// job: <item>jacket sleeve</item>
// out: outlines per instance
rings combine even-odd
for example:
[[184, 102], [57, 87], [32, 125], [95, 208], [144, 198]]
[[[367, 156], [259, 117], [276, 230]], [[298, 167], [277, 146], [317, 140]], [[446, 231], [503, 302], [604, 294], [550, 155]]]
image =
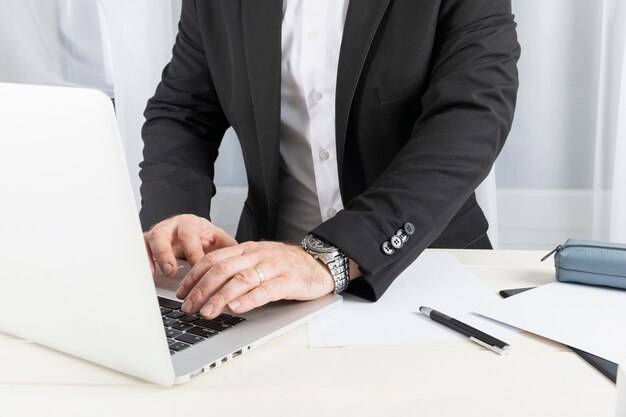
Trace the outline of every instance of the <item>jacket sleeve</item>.
[[[442, 0], [437, 25], [430, 80], [421, 100], [423, 112], [415, 123], [409, 140], [384, 173], [362, 194], [348, 203], [336, 216], [317, 227], [313, 232], [333, 243], [359, 264], [363, 278], [352, 281], [349, 290], [367, 299], [376, 300], [384, 293], [393, 280], [435, 240], [475, 189], [487, 175], [502, 147], [512, 124], [518, 84], [517, 63], [520, 54], [510, 0]], [[380, 246], [408, 222], [415, 226], [415, 232], [399, 251], [390, 256], [383, 253]]]
[[162, 73], [162, 80], [158, 86], [155, 95], [149, 101], [144, 114], [146, 118], [142, 131], [144, 146], [143, 153], [144, 159], [140, 166], [142, 207], [139, 215], [144, 231], [162, 220], [177, 214], [188, 213], [209, 218], [211, 196], [215, 195], [214, 176], [214, 164], [223, 135], [229, 124], [222, 110], [202, 47], [194, 1], [183, 1], [179, 31], [173, 50], [173, 57]]

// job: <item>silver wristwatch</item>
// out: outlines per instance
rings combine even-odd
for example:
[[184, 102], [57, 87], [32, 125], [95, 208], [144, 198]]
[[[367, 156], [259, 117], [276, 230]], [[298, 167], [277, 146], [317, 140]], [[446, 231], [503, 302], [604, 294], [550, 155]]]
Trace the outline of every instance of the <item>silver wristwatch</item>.
[[342, 292], [348, 287], [349, 281], [349, 259], [345, 254], [328, 242], [313, 234], [309, 234], [302, 240], [302, 246], [304, 250], [315, 258], [326, 264], [330, 271], [335, 283], [334, 293], [338, 294]]

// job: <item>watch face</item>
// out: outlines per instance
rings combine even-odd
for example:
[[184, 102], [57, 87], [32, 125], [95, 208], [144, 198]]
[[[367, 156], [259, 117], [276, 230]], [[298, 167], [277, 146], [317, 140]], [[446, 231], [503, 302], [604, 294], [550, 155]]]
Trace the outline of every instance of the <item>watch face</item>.
[[315, 252], [322, 253], [329, 253], [337, 250], [335, 247], [312, 234], [306, 236], [305, 243], [307, 248]]

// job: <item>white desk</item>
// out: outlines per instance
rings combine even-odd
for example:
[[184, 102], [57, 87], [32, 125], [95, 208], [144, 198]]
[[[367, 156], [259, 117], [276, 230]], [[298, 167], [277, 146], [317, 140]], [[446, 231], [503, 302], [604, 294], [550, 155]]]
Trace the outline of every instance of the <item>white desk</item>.
[[[513, 348], [507, 356], [500, 356], [467, 341], [371, 347], [326, 348], [312, 349], [307, 347], [307, 332], [304, 326], [183, 386], [164, 389], [0, 333], [0, 416], [7, 416], [193, 416], [332, 416], [336, 415], [469, 417], [474, 416], [614, 417], [616, 389], [613, 383], [565, 347], [535, 336], [523, 334], [509, 340]], [[524, 251], [450, 251], [494, 290], [541, 285], [553, 280], [552, 262], [538, 263], [543, 253]]]

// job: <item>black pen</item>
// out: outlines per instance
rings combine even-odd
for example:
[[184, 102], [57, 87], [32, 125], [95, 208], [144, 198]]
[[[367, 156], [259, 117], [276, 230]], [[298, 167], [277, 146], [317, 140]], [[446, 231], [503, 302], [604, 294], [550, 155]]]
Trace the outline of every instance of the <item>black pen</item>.
[[468, 337], [474, 342], [501, 355], [506, 353], [510, 347], [510, 345], [475, 328], [461, 322], [440, 312], [423, 306], [419, 308], [420, 312], [427, 316], [432, 320], [439, 323]]

